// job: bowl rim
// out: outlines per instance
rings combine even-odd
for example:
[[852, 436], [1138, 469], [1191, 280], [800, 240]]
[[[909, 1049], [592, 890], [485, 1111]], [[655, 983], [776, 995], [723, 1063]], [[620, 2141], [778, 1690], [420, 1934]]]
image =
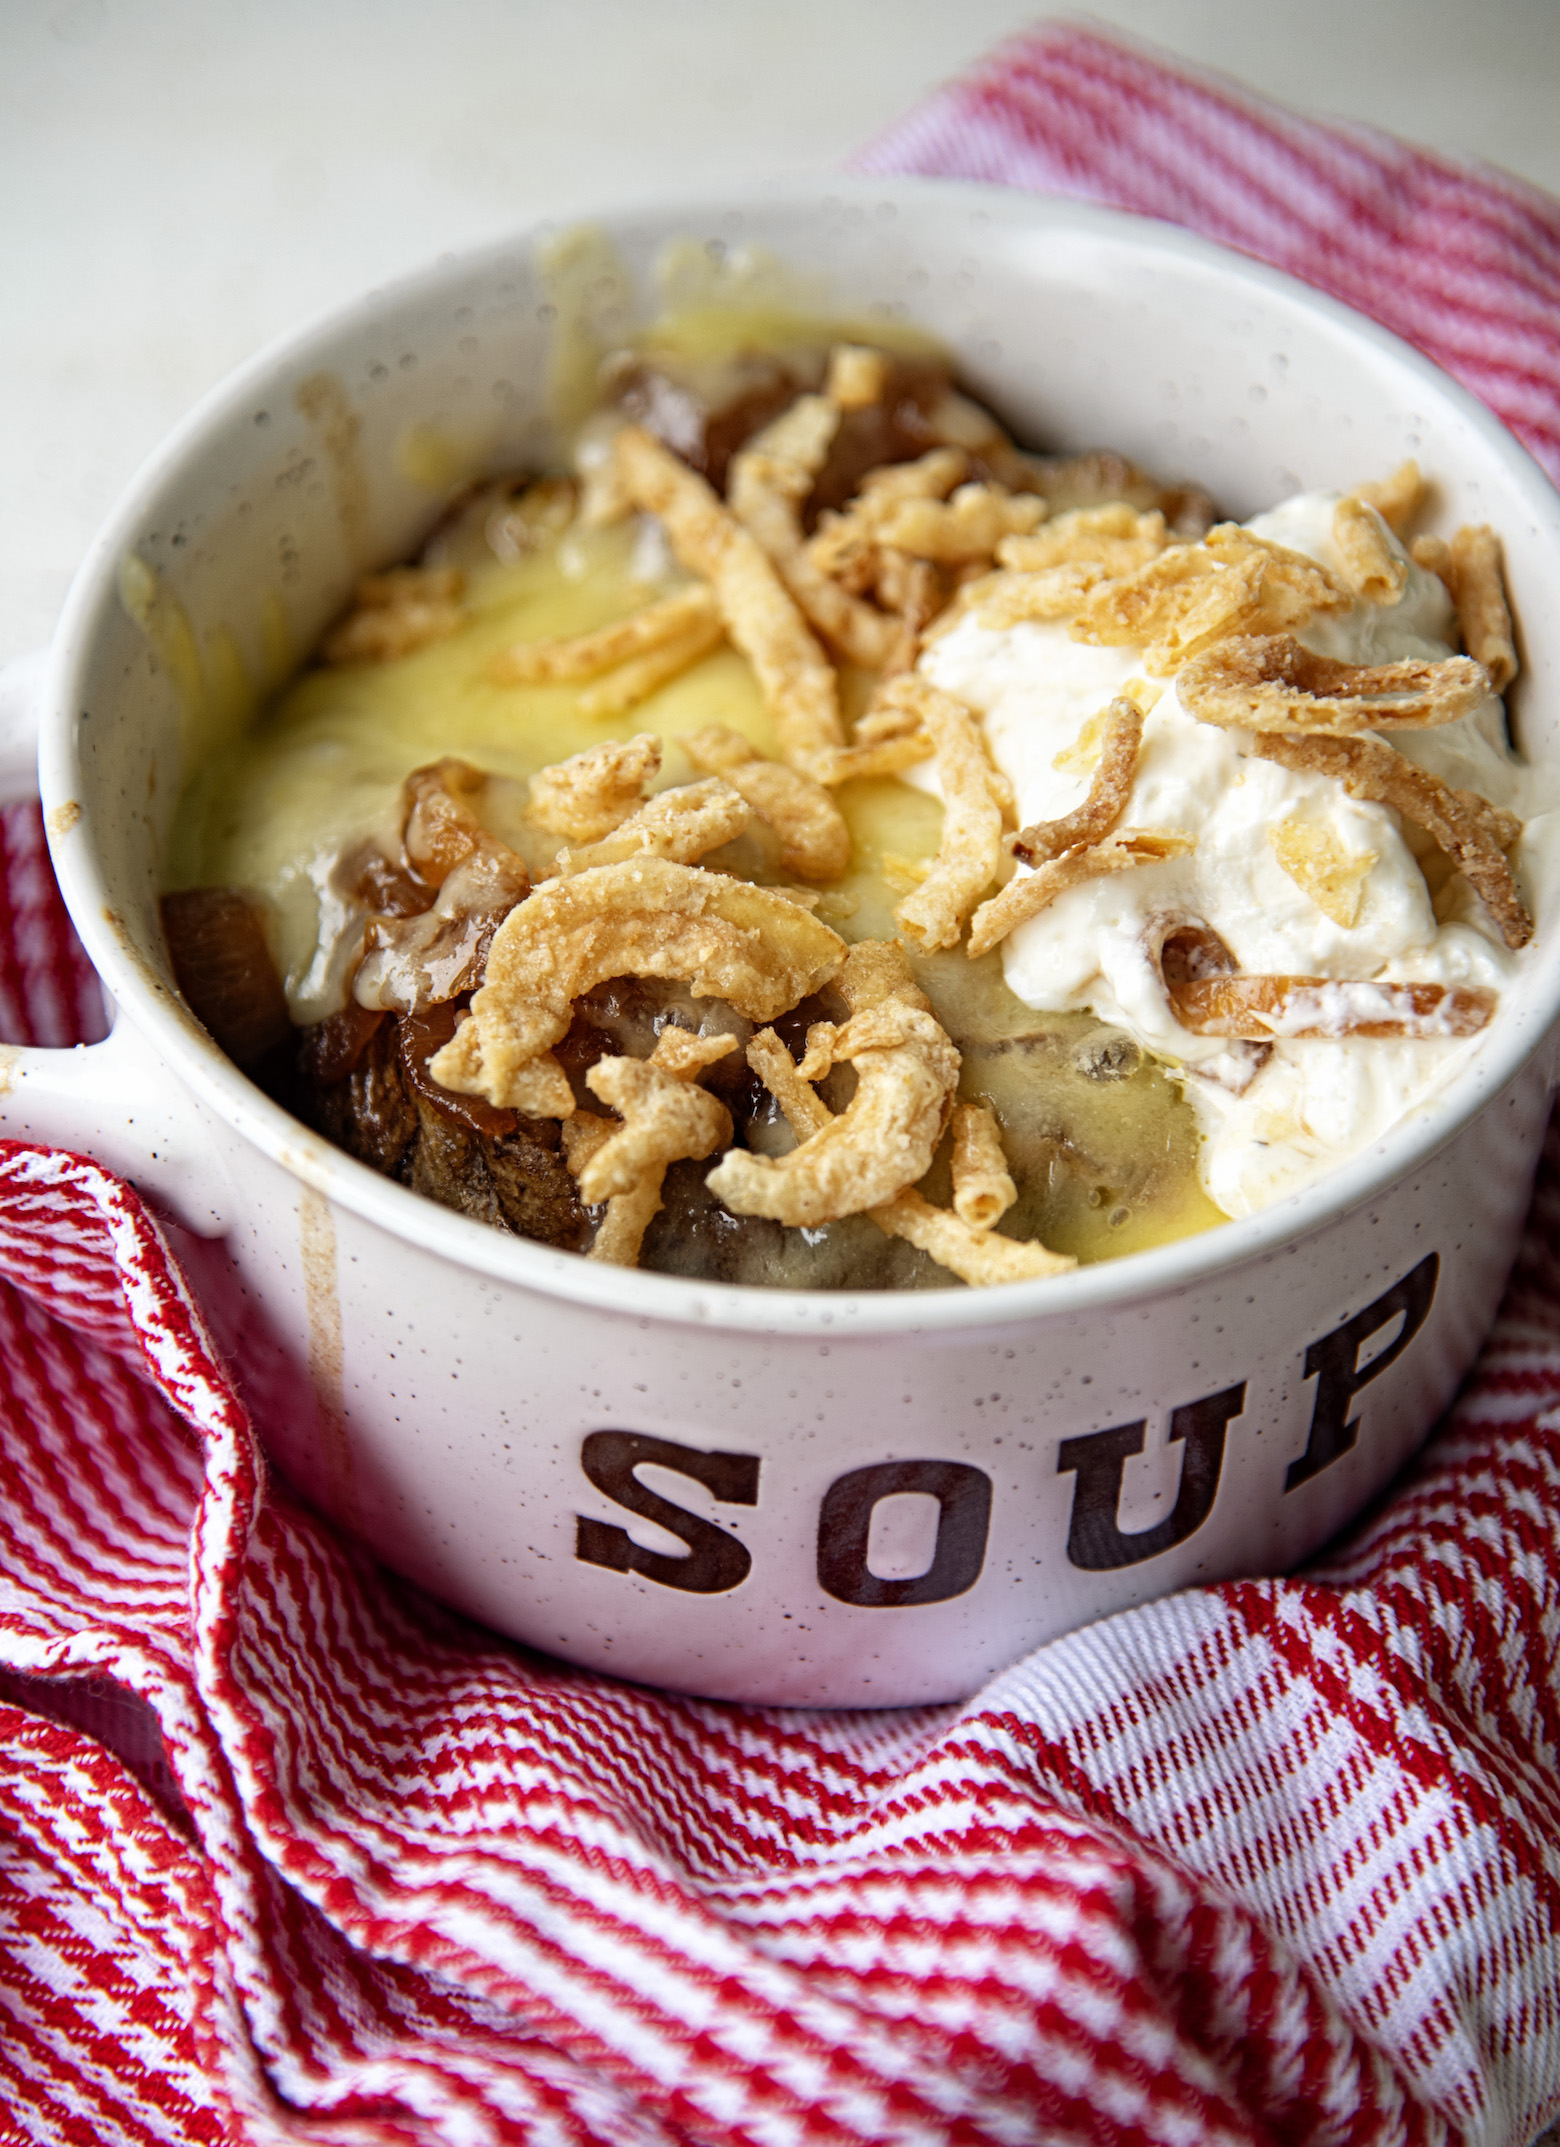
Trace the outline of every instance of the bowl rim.
[[737, 1332], [828, 1337], [934, 1334], [1033, 1324], [1185, 1290], [1280, 1256], [1411, 1176], [1495, 1100], [1555, 1034], [1560, 1017], [1560, 933], [1521, 980], [1520, 994], [1486, 1047], [1430, 1101], [1312, 1183], [1249, 1215], [1165, 1245], [1076, 1268], [1060, 1276], [972, 1290], [833, 1292], [719, 1283], [610, 1267], [498, 1232], [390, 1181], [326, 1142], [262, 1093], [218, 1048], [115, 928], [113, 898], [83, 820], [66, 830], [57, 809], [81, 791], [79, 685], [96, 619], [117, 600], [118, 563], [146, 527], [148, 506], [279, 371], [302, 367], [362, 317], [434, 292], [444, 282], [494, 269], [547, 233], [583, 220], [615, 228], [692, 228], [717, 216], [783, 209], [818, 214], [889, 202], [910, 212], [927, 203], [964, 211], [976, 227], [998, 220], [1132, 241], [1161, 258], [1188, 258], [1311, 311], [1410, 371], [1459, 413], [1512, 479], [1560, 556], [1560, 496], [1526, 449], [1485, 404], [1411, 345], [1359, 312], [1264, 263], [1164, 221], [1051, 195], [956, 180], [827, 176], [547, 216], [500, 239], [452, 254], [322, 310], [261, 348], [205, 394], [139, 466], [93, 540], [74, 579], [48, 653], [39, 754], [40, 792], [54, 869], [82, 942], [118, 1010], [154, 1045], [193, 1094], [244, 1138], [312, 1189], [389, 1234], [486, 1278], [652, 1325], [716, 1327]]

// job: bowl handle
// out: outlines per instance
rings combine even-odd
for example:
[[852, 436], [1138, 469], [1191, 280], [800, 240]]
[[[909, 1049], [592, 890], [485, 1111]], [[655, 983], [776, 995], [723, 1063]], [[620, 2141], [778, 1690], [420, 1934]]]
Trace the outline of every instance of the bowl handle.
[[[110, 1036], [97, 1044], [55, 1048], [0, 1044], [0, 1134], [88, 1156], [128, 1180], [200, 1236], [217, 1236], [228, 1228], [227, 1174], [200, 1108], [149, 1043], [116, 1009]], [[47, 652], [38, 652], [0, 667], [0, 805], [38, 797], [37, 746]]]

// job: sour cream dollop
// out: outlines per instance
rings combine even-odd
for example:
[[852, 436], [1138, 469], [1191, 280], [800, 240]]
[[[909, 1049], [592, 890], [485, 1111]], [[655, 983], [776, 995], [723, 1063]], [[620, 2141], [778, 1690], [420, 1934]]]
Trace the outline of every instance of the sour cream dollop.
[[[1006, 982], [1035, 1010], [1092, 1009], [1184, 1075], [1202, 1130], [1201, 1171], [1208, 1194], [1230, 1216], [1246, 1215], [1305, 1184], [1424, 1104], [1453, 1077], [1480, 1040], [1280, 1037], [1262, 1069], [1245, 1082], [1225, 1040], [1191, 1034], [1175, 1020], [1155, 962], [1156, 920], [1198, 920], [1220, 935], [1243, 972], [1507, 987], [1519, 963], [1460, 874], [1433, 901], [1412, 847], [1418, 837], [1391, 808], [1350, 798], [1333, 779], [1256, 758], [1250, 734], [1201, 723], [1183, 709], [1171, 682], [1151, 707], [1122, 827], [1182, 830], [1196, 839], [1191, 852], [1073, 887], [1004, 942]], [[1085, 724], [1134, 681], [1143, 706], [1143, 651], [1077, 643], [1064, 622], [985, 628], [972, 613], [923, 654], [923, 674], [981, 714], [993, 759], [1013, 785], [1020, 824], [1060, 817], [1082, 803], [1091, 777], [1075, 751]], [[1317, 619], [1300, 637], [1317, 652], [1355, 663], [1450, 655], [1453, 611], [1441, 580], [1409, 561], [1401, 600]], [[1453, 786], [1474, 789], [1531, 823], [1517, 860], [1520, 880], [1535, 840], [1533, 775], [1508, 749], [1503, 706], [1494, 696], [1470, 716], [1436, 730], [1394, 735], [1390, 743]], [[1337, 493], [1303, 494], [1247, 524], [1254, 534], [1307, 555], [1343, 578], [1331, 531]], [[1285, 829], [1292, 847], [1313, 838], [1346, 863], [1348, 923], [1328, 914], [1281, 861]]]

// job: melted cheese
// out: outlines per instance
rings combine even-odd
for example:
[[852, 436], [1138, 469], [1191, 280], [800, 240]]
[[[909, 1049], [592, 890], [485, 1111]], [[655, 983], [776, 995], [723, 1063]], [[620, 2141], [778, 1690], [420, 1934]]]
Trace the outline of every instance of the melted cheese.
[[[581, 713], [578, 687], [498, 685], [486, 675], [491, 656], [514, 641], [581, 633], [643, 606], [672, 585], [670, 560], [653, 527], [577, 532], [509, 564], [490, 559], [468, 567], [468, 621], [456, 635], [393, 663], [306, 669], [237, 741], [217, 749], [196, 773], [179, 810], [169, 874], [171, 886], [239, 885], [261, 902], [295, 1019], [314, 1022], [341, 1005], [362, 922], [330, 886], [337, 859], [373, 836], [393, 852], [399, 839], [401, 782], [414, 767], [454, 753], [493, 773], [480, 805], [493, 830], [542, 871], [553, 847], [525, 818], [526, 779], [538, 769], [603, 740], [653, 730], [667, 743], [660, 784], [685, 783], [696, 773], [675, 747], [678, 735], [719, 721], [773, 755], [775, 736], [746, 662], [727, 648], [709, 657], [622, 718], [606, 721]], [[1123, 1254], [1209, 1227], [1222, 1219], [1197, 1182], [1195, 1122], [1173, 1083], [1151, 1064], [1122, 1071], [1102, 1056], [1100, 1023], [1072, 1010], [1038, 1018], [1007, 989], [998, 956], [973, 964], [957, 950], [915, 963], [939, 1016], [965, 1050], [964, 1094], [996, 1105], [1026, 1189], [1012, 1227], [1087, 1260]], [[941, 816], [937, 800], [898, 780], [849, 783], [839, 797], [854, 839], [852, 869], [835, 889], [851, 910], [833, 919], [846, 937], [890, 936], [901, 888], [885, 872], [885, 859], [916, 865], [936, 854]], [[786, 1270], [772, 1282], [806, 1284], [807, 1233], [787, 1232]], [[765, 862], [755, 847], [721, 861], [762, 877]]]

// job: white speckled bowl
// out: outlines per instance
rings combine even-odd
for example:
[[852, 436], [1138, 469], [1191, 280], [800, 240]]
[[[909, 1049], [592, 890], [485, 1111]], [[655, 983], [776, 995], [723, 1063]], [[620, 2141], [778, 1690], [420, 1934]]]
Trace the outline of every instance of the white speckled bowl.
[[[1079, 1622], [1192, 1582], [1283, 1569], [1327, 1538], [1393, 1474], [1446, 1404], [1485, 1334], [1514, 1251], [1555, 1076], [1560, 959], [1551, 915], [1484, 1048], [1445, 1095], [1318, 1185], [1217, 1233], [1042, 1283], [907, 1296], [739, 1290], [604, 1268], [487, 1230], [376, 1176], [291, 1121], [215, 1049], [173, 990], [156, 915], [160, 856], [173, 803], [215, 708], [212, 633], [223, 628], [258, 673], [281, 606], [292, 647], [307, 649], [360, 570], [406, 553], [437, 507], [395, 451], [415, 422], [485, 440], [494, 468], [521, 462], [539, 439], [550, 324], [529, 235], [375, 293], [255, 360], [192, 415], [139, 476], [85, 561], [48, 659], [6, 681], [7, 767], [24, 787], [37, 726], [39, 781], [64, 896], [119, 1011], [111, 1039], [86, 1051], [13, 1053], [4, 1129], [98, 1153], [196, 1234], [182, 1240], [280, 1465], [303, 1492], [436, 1594], [507, 1632], [576, 1661], [711, 1695], [806, 1704], [889, 1704], [965, 1694], [996, 1666]], [[1389, 335], [1283, 277], [1153, 222], [980, 188], [872, 181], [623, 214], [606, 227], [638, 279], [669, 237], [762, 245], [817, 277], [841, 311], [909, 315], [939, 335], [1022, 434], [1056, 445], [1105, 444], [1205, 483], [1237, 514], [1306, 486], [1346, 485], [1414, 453], [1442, 482], [1446, 524], [1486, 519], [1502, 530], [1526, 647], [1517, 726], [1529, 754], [1552, 754], [1560, 718], [1560, 501], [1515, 441], [1458, 387]], [[194, 625], [203, 680], [167, 637], [159, 658], [120, 605], [119, 575], [135, 552]]]

